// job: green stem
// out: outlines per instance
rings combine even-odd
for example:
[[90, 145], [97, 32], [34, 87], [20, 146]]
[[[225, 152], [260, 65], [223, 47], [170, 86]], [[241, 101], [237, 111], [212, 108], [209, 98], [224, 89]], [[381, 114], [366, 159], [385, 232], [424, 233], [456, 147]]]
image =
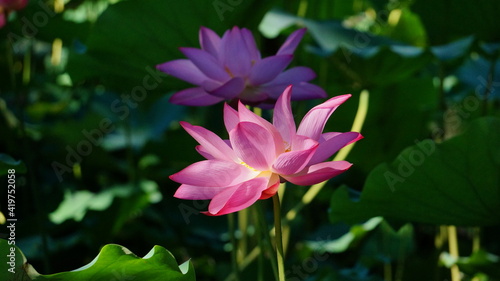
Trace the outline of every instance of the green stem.
[[236, 231], [235, 222], [235, 217], [234, 213], [229, 213], [228, 216], [228, 223], [230, 239], [232, 245], [231, 254], [233, 272], [234, 280], [239, 281], [240, 279], [239, 275], [239, 271], [237, 259], [237, 245], [235, 235], [235, 229]]
[[305, 17], [307, 13], [308, 1], [306, 0], [301, 0], [299, 4], [298, 10], [297, 12], [297, 16], [300, 17]]
[[[264, 248], [263, 235], [263, 233], [267, 233], [267, 228], [261, 229], [260, 230], [259, 223], [260, 220], [258, 206], [254, 205], [254, 208], [251, 209], [253, 214], [254, 224], [256, 228], [256, 236], [258, 243], [258, 247], [262, 249]], [[260, 281], [264, 281], [263, 270], [264, 262], [264, 258], [263, 253], [258, 256], [258, 273], [257, 280]]]
[[282, 234], [281, 223], [281, 207], [278, 192], [273, 197], [273, 205], [274, 217], [275, 231], [276, 251], [277, 255], [278, 273], [278, 281], [285, 281], [284, 259], [283, 252]]
[[[260, 230], [264, 237], [263, 242], [265, 243], [265, 247], [255, 248], [258, 249], [263, 249], [259, 251], [260, 255], [258, 256], [263, 256], [265, 251], [270, 254], [269, 255], [269, 256], [273, 256], [271, 254], [274, 250], [272, 245], [271, 238], [270, 234], [268, 230], [268, 226], [266, 222], [266, 219], [263, 212], [261, 204], [256, 204], [257, 213], [259, 218], [258, 222], [260, 223], [259, 232]], [[278, 280], [278, 270], [276, 262], [277, 261], [273, 258], [270, 259], [274, 275], [276, 280]]]

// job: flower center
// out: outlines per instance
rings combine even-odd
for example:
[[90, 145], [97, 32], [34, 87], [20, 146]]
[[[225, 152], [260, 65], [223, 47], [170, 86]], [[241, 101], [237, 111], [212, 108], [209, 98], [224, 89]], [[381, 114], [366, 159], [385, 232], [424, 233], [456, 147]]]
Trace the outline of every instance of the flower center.
[[288, 142], [284, 141], [283, 141], [285, 148], [285, 152], [290, 152], [291, 150], [290, 144]]

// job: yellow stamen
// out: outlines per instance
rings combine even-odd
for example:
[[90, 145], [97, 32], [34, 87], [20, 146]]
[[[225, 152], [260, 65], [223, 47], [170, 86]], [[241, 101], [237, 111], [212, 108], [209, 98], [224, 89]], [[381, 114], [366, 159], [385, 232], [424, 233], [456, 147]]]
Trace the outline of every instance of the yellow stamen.
[[259, 171], [250, 166], [246, 163], [242, 161], [241, 160], [240, 164], [250, 169], [250, 170], [257, 171]]
[[226, 65], [224, 68], [224, 69], [230, 76], [232, 79], [234, 76], [231, 71]]

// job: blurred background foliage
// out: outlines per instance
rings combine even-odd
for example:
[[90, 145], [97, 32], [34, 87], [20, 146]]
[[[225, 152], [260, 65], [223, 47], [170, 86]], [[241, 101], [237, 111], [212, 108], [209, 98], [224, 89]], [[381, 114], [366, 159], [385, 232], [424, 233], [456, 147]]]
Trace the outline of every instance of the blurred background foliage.
[[[198, 29], [205, 25], [220, 34], [235, 25], [251, 29], [264, 56], [274, 54], [289, 33], [302, 26], [309, 30], [296, 52], [293, 64], [309, 66], [319, 75], [314, 82], [324, 88], [330, 96], [349, 93], [354, 96], [335, 112], [325, 131], [349, 131], [357, 109], [360, 91], [370, 91], [368, 114], [362, 130], [365, 139], [358, 143], [346, 159], [355, 164], [348, 172], [330, 181], [317, 197], [290, 223], [291, 235], [286, 258], [289, 280], [450, 280], [449, 267], [459, 265], [463, 280], [500, 280], [500, 225], [500, 62], [500, 2], [495, 0], [470, 1], [324, 0], [265, 1], [249, 0], [197, 0], [181, 1], [159, 0], [31, 0], [25, 9], [9, 14], [9, 21], [0, 31], [0, 173], [17, 168], [17, 245], [38, 272], [46, 274], [72, 270], [90, 262], [105, 244], [117, 242], [142, 257], [158, 244], [170, 250], [180, 264], [191, 258], [198, 280], [225, 280], [231, 271], [227, 217], [208, 217], [198, 214], [208, 206], [204, 201], [182, 201], [172, 197], [177, 187], [167, 176], [202, 158], [194, 151], [195, 141], [177, 125], [182, 119], [224, 135], [221, 104], [201, 109], [168, 104], [169, 95], [189, 85], [155, 70], [155, 64], [183, 57], [178, 48], [182, 46], [198, 47]], [[265, 281], [273, 277], [269, 258], [249, 263], [240, 280], [254, 280], [258, 268], [264, 268]], [[245, 257], [260, 239], [253, 225], [235, 234], [245, 244], [240, 253]], [[444, 225], [457, 225], [459, 257], [448, 254]], [[307, 189], [288, 185], [282, 205], [286, 211], [299, 202]], [[292, 104], [298, 120], [320, 100]], [[271, 223], [270, 203], [264, 200], [258, 204]], [[8, 212], [5, 199], [0, 204], [2, 213]]]

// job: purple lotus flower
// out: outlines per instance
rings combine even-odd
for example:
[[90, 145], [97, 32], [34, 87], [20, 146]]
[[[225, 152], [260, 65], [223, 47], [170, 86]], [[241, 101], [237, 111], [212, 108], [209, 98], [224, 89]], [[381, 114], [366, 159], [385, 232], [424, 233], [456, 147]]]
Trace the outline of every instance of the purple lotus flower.
[[201, 27], [199, 34], [201, 49], [191, 48], [180, 48], [181, 52], [189, 59], [180, 59], [167, 62], [156, 66], [159, 70], [198, 86], [183, 90], [174, 94], [171, 98], [171, 103], [194, 106], [204, 106], [214, 104], [224, 100], [238, 99], [247, 104], [272, 108], [280, 95], [288, 85], [294, 85], [292, 100], [301, 100], [319, 98], [323, 98], [327, 96], [323, 89], [307, 82], [316, 77], [314, 71], [309, 68], [300, 66], [283, 71], [290, 63], [293, 57], [293, 53], [307, 29], [300, 29], [292, 33], [274, 56], [262, 58], [251, 33], [248, 29], [235, 27], [225, 32], [221, 38], [209, 28]]
[[326, 123], [332, 113], [352, 95], [345, 95], [334, 97], [311, 109], [302, 120], [297, 128], [291, 109], [290, 101], [292, 89], [288, 87], [277, 101], [272, 124], [252, 112], [239, 102], [237, 111], [226, 104], [224, 110], [224, 122], [229, 135], [229, 140], [224, 140], [212, 132], [202, 127], [192, 125], [186, 122], [181, 122], [182, 127], [201, 144], [195, 148], [206, 160], [194, 163], [177, 173], [169, 178], [181, 184], [174, 196], [181, 199], [202, 200], [211, 199], [206, 215], [221, 215], [235, 212], [248, 207], [260, 199], [267, 199], [275, 194], [281, 181], [287, 181], [299, 185], [313, 185], [339, 175], [351, 167], [351, 163], [344, 161], [326, 161], [341, 148], [362, 138], [359, 132], [348, 132], [344, 133], [332, 132], [322, 133]]

